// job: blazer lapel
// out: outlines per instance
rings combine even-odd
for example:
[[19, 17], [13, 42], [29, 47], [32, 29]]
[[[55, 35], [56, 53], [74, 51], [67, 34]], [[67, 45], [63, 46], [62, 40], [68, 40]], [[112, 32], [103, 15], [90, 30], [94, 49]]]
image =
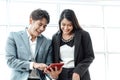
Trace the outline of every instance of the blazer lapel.
[[23, 40], [28, 51], [29, 53], [30, 51], [30, 49], [28, 36], [26, 31], [23, 31], [21, 34]]
[[43, 42], [43, 36], [41, 35], [42, 36], [38, 36], [37, 39], [36, 47], [35, 54], [35, 58], [36, 58], [38, 50], [39, 50]]
[[56, 62], [60, 62], [60, 32], [58, 31], [54, 36], [52, 40], [53, 48], [55, 58], [53, 59], [55, 63]]
[[75, 32], [75, 47], [74, 54], [75, 52], [74, 57], [74, 58], [76, 62], [78, 51], [79, 51], [79, 47], [81, 44], [81, 36], [80, 32], [76, 31], [78, 32]]
[[55, 55], [58, 57], [59, 57], [59, 58], [58, 58], [56, 58], [57, 62], [58, 62], [60, 58], [60, 42], [61, 37], [60, 39], [60, 34], [57, 36], [56, 37], [55, 41], [56, 39], [56, 45], [57, 45], [59, 46], [55, 46], [55, 50], [57, 54]]

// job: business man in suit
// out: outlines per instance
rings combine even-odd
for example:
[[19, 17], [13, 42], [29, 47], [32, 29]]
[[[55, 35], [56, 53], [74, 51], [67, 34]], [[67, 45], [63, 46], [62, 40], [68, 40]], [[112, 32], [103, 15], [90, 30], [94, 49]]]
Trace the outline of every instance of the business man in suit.
[[51, 41], [45, 37], [41, 34], [44, 30], [45, 32], [46, 27], [49, 22], [50, 18], [49, 19], [49, 15], [45, 10], [37, 9], [31, 13], [29, 21], [29, 27], [22, 31], [16, 32], [11, 32], [7, 40], [6, 47], [6, 54], [7, 64], [12, 70], [11, 79], [9, 80], [46, 80], [45, 77], [45, 73], [44, 75], [43, 70], [48, 66], [46, 65], [52, 62], [52, 52]]

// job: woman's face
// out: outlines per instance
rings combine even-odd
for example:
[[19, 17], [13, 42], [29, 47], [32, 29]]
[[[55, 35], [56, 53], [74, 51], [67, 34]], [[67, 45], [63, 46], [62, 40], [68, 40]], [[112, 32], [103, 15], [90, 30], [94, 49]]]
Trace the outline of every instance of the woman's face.
[[70, 35], [72, 33], [73, 27], [72, 22], [68, 20], [65, 18], [61, 21], [61, 26], [60, 27], [64, 35], [65, 34]]
[[30, 23], [31, 24], [30, 29], [30, 33], [31, 35], [36, 37], [42, 33], [44, 31], [45, 31], [47, 24], [47, 20], [44, 18], [40, 20], [31, 20]]

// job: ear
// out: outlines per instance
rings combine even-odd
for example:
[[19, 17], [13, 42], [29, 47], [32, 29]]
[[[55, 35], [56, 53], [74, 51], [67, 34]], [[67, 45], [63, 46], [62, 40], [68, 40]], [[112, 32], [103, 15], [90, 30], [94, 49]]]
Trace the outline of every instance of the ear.
[[32, 20], [33, 21], [31, 17], [29, 20], [29, 24], [32, 24]]

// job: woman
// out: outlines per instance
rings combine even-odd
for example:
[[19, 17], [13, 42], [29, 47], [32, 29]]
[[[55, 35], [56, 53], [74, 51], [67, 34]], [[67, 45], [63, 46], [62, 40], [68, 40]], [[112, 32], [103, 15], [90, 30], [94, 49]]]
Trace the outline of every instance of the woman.
[[90, 76], [89, 71], [88, 69], [94, 58], [94, 54], [93, 50], [92, 43], [89, 33], [82, 29], [78, 22], [78, 21], [75, 14], [73, 10], [69, 9], [65, 9], [61, 14], [59, 21], [59, 31], [54, 35], [52, 39], [53, 49], [53, 57], [55, 64], [56, 62], [58, 63], [63, 62], [64, 64], [62, 71], [59, 76], [58, 79], [59, 80], [90, 80]]

